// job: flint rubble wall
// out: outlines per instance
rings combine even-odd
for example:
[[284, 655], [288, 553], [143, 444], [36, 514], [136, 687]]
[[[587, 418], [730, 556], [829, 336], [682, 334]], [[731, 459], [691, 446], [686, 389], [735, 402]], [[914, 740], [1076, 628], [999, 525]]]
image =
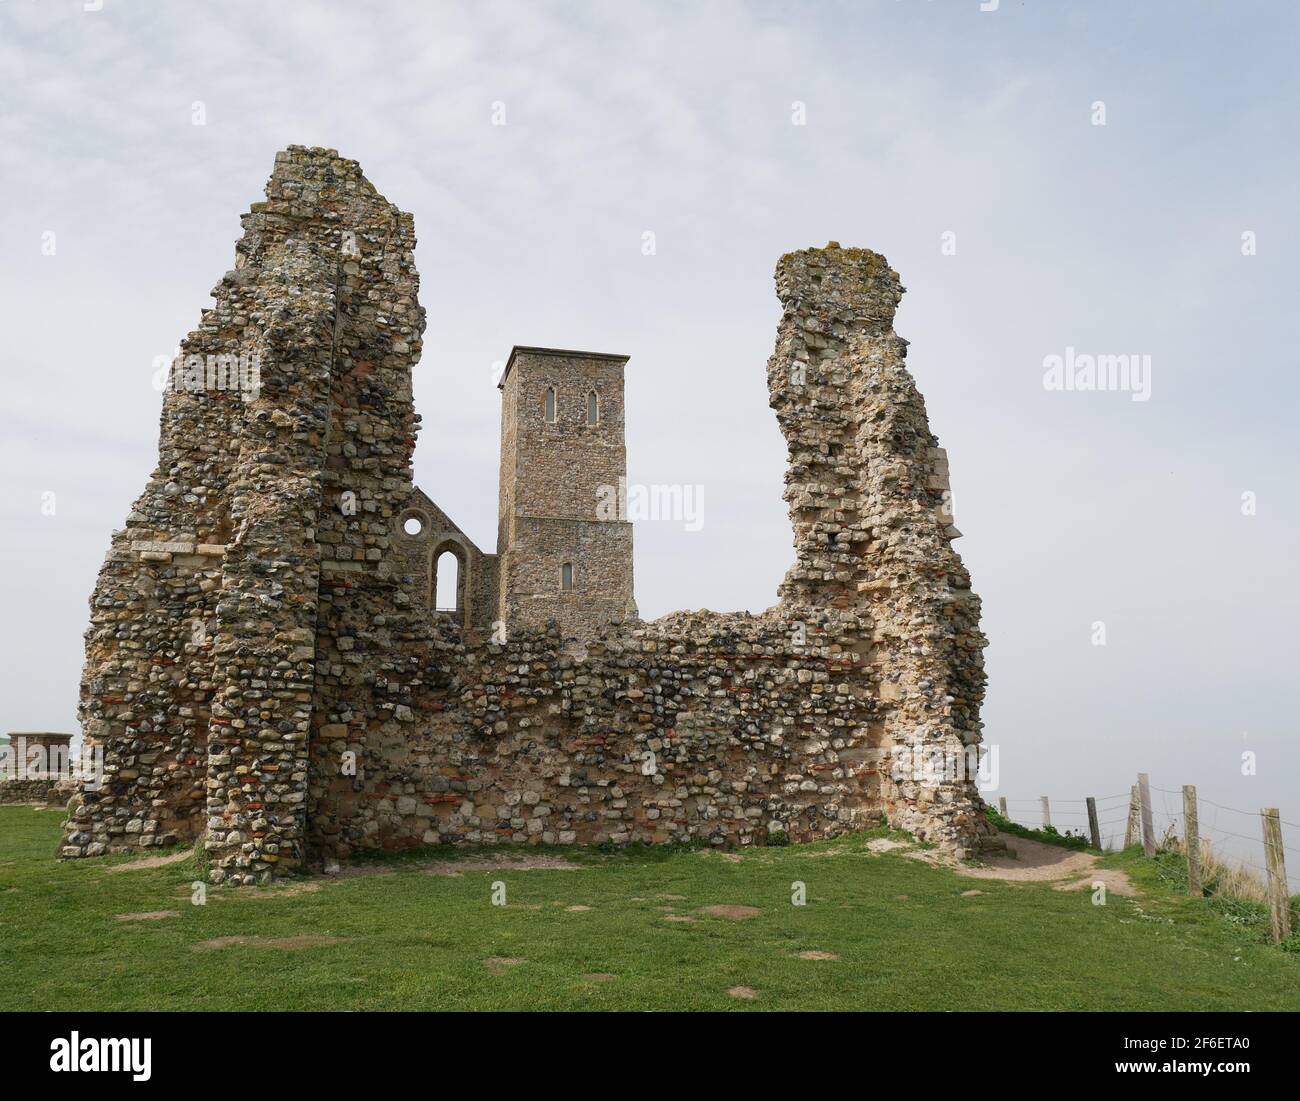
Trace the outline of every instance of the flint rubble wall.
[[771, 402], [790, 449], [786, 488], [796, 553], [775, 605], [761, 615], [679, 612], [651, 623], [612, 618], [576, 647], [558, 625], [507, 627], [506, 638], [433, 612], [427, 561], [400, 531], [417, 493], [410, 469], [418, 426], [410, 379], [423, 345], [413, 220], [377, 194], [355, 163], [327, 150], [293, 147], [278, 155], [266, 198], [245, 216], [236, 261], [179, 356], [250, 356], [260, 371], [253, 391], [169, 388], [163, 400], [158, 467], [112, 544], [92, 596], [80, 709], [84, 737], [104, 750], [105, 784], [74, 797], [60, 854], [69, 858], [204, 838], [214, 882], [251, 883], [355, 850], [436, 843], [765, 842], [776, 832], [803, 841], [887, 820], [958, 852], [972, 853], [989, 831], [972, 782], [891, 777], [897, 750], [978, 747], [984, 679], [978, 601], [954, 549], [947, 467], [891, 326], [903, 287], [880, 255], [833, 245], [783, 256], [775, 276], [783, 313], [767, 374]]

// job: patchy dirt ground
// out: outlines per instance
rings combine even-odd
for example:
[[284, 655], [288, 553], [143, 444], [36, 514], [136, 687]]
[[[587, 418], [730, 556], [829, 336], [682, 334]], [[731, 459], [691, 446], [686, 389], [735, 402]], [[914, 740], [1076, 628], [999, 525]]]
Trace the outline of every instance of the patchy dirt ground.
[[197, 950], [214, 950], [234, 946], [263, 947], [286, 950], [293, 950], [342, 942], [348, 938], [310, 934], [281, 938], [268, 938], [253, 936], [226, 936], [196, 943], [193, 947]]
[[1133, 897], [1139, 893], [1126, 874], [1122, 871], [1111, 869], [1094, 869], [1080, 879], [1072, 882], [1055, 883], [1053, 889], [1059, 891], [1090, 890], [1099, 882], [1105, 885], [1107, 891], [1117, 895]]
[[762, 912], [759, 908], [746, 905], [738, 905], [724, 904], [702, 907], [699, 912], [713, 916], [728, 918], [734, 920], [744, 920], [756, 916]]
[[147, 857], [124, 863], [106, 866], [103, 870], [110, 875], [125, 872], [159, 867], [179, 862], [188, 858], [192, 853], [188, 850], [182, 850], [177, 852], [156, 856]]
[[[323, 884], [318, 880], [294, 879], [256, 887], [225, 890], [212, 889], [207, 895], [206, 902], [221, 901], [273, 900], [320, 892]], [[187, 884], [177, 888], [174, 894], [178, 897], [191, 898], [193, 888]]]
[[341, 864], [331, 878], [345, 879], [381, 875], [392, 875], [398, 871], [415, 870], [429, 875], [457, 877], [467, 872], [496, 871], [558, 870], [563, 871], [582, 870], [586, 865], [571, 862], [558, 857], [540, 855], [512, 857], [504, 853], [500, 856], [483, 859], [447, 860], [397, 865], [354, 863]]
[[977, 864], [964, 864], [935, 850], [910, 850], [905, 853], [908, 857], [947, 867], [965, 877], [1013, 882], [1056, 882], [1054, 890], [1089, 890], [1095, 882], [1104, 883], [1108, 891], [1121, 895], [1132, 896], [1138, 893], [1125, 873], [1117, 870], [1096, 868], [1098, 857], [1092, 853], [1069, 849], [1007, 834], [1001, 834], [1008, 848], [1005, 854], [990, 855]]
[[581, 870], [585, 866], [556, 857], [542, 856], [509, 858], [474, 861], [448, 861], [436, 862], [420, 869], [426, 874], [444, 876], [459, 876], [465, 872], [480, 871], [499, 871], [556, 870], [564, 871]]
[[868, 842], [866, 847], [870, 851], [874, 853], [884, 852], [908, 847], [908, 843], [888, 838], [878, 838]]
[[315, 893], [321, 890], [321, 884], [315, 881], [305, 880], [296, 880], [290, 882], [274, 884], [257, 888], [255, 892], [252, 892], [253, 897], [262, 898], [276, 898], [291, 897], [303, 894]]

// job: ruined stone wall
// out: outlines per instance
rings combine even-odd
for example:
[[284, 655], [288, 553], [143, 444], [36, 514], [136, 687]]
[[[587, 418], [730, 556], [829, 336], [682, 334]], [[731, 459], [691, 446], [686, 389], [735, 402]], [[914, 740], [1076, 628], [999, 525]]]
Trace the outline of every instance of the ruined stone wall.
[[[843, 249], [833, 243], [826, 248], [804, 250], [783, 256], [775, 276], [783, 314], [768, 372], [771, 401], [790, 447], [786, 489], [795, 538], [796, 560], [779, 591], [786, 608], [854, 609], [871, 624], [864, 655], [879, 681], [885, 739], [903, 761], [907, 776], [924, 771], [923, 761], [973, 759], [980, 740], [979, 709], [985, 686], [978, 600], [951, 541], [960, 534], [953, 525], [947, 459], [930, 430], [923, 401], [905, 364], [907, 342], [893, 334], [893, 318], [904, 287], [881, 255], [862, 249]], [[936, 782], [906, 778], [885, 787], [891, 821], [929, 840], [969, 850], [987, 830], [970, 767], [962, 775]]]
[[37, 779], [30, 778], [11, 780], [0, 782], [0, 804], [15, 804], [36, 803], [50, 805], [66, 804], [76, 792], [77, 786], [74, 781], [55, 779]]
[[[401, 737], [411, 719], [411, 693], [420, 683], [433, 620], [420, 595], [420, 581], [410, 576], [394, 543], [394, 530], [413, 492], [411, 462], [419, 420], [412, 398], [412, 370], [421, 353], [424, 324], [413, 254], [415, 243], [413, 219], [376, 194], [353, 161], [336, 194], [324, 193], [316, 205], [328, 208], [322, 228], [348, 231], [348, 249], [339, 257], [336, 314], [331, 345], [331, 382], [325, 417], [322, 505], [316, 520], [316, 538], [322, 550], [314, 639], [313, 678], [309, 712], [310, 750], [294, 761], [304, 816], [298, 838], [299, 849], [311, 836], [328, 836], [346, 811], [346, 799], [355, 793], [356, 777], [342, 774], [339, 759], [326, 752], [331, 728], [347, 727], [362, 777], [381, 748]], [[227, 868], [231, 876], [260, 877], [259, 852], [244, 848]], [[253, 815], [253, 808], [234, 809], [237, 823]], [[357, 510], [340, 507], [342, 501], [360, 502]]]
[[183, 341], [163, 397], [158, 465], [112, 542], [91, 596], [91, 621], [85, 634], [86, 658], [80, 689], [79, 717], [85, 741], [103, 748], [105, 780], [100, 791], [85, 791], [68, 824], [63, 855], [97, 855], [111, 849], [172, 843], [193, 838], [203, 831], [209, 716], [214, 691], [213, 638], [225, 546], [230, 534], [231, 480], [239, 440], [233, 427], [245, 417], [244, 388], [207, 385], [207, 355], [235, 355], [245, 350], [251, 300], [244, 272], [228, 272], [215, 292], [219, 308], [205, 312], [201, 325]]
[[[429, 552], [401, 535], [403, 515], [427, 500], [411, 484], [411, 458], [419, 421], [411, 402], [411, 373], [423, 340], [412, 220], [377, 194], [355, 164], [328, 150], [293, 148], [279, 155], [266, 197], [246, 217], [236, 265], [183, 349], [252, 355], [261, 365], [257, 393], [174, 390], [164, 400], [159, 466], [114, 544], [94, 590], [82, 696], [83, 731], [106, 750], [103, 789], [84, 792], [69, 819], [64, 856], [85, 855], [205, 835], [213, 880], [246, 884], [354, 850], [440, 842], [765, 841], [778, 832], [802, 841], [888, 819], [959, 852], [973, 852], [986, 829], [978, 794], [968, 780], [891, 775], [897, 750], [977, 746], [983, 679], [977, 602], [954, 551], [945, 465], [891, 324], [902, 287], [881, 256], [837, 246], [788, 254], [776, 269], [783, 315], [768, 373], [771, 400], [791, 452], [787, 488], [797, 556], [773, 607], [760, 616], [681, 612], [649, 624], [600, 614], [577, 597], [494, 638], [478, 619], [430, 613]], [[585, 520], [587, 482], [623, 473], [621, 376], [600, 407], [618, 443], [578, 476], [545, 443], [548, 428], [503, 415], [503, 533], [549, 557], [587, 523], [601, 528], [601, 554], [627, 555], [627, 603], [631, 601], [630, 524]], [[465, 600], [508, 591], [509, 554], [476, 559]], [[572, 511], [551, 527], [511, 503], [517, 488]], [[584, 422], [589, 365], [578, 365], [584, 387], [556, 387]], [[570, 487], [545, 488], [570, 473], [583, 499]]]
[[[84, 855], [205, 835], [214, 880], [252, 881], [301, 864], [308, 814], [309, 753], [317, 727], [350, 708], [373, 730], [392, 717], [415, 661], [398, 657], [388, 635], [428, 638], [428, 616], [412, 610], [405, 576], [387, 561], [397, 509], [411, 495], [410, 461], [418, 421], [411, 403], [411, 368], [418, 356], [424, 316], [416, 301], [413, 221], [377, 194], [355, 164], [328, 150], [293, 148], [278, 155], [266, 198], [245, 216], [234, 268], [213, 292], [217, 302], [183, 344], [164, 400], [158, 468], [114, 544], [95, 589], [82, 688], [82, 731], [105, 748], [105, 785], [85, 792], [69, 821], [64, 855]], [[256, 386], [188, 385], [188, 359], [216, 354], [256, 364]]]
[[[425, 494], [417, 488], [400, 512], [393, 528], [394, 552], [393, 569], [411, 578], [405, 591], [432, 612], [443, 612], [457, 622], [479, 632], [489, 632], [498, 614], [498, 556], [483, 554], [468, 536]], [[445, 551], [454, 554], [457, 560], [456, 608], [451, 611], [438, 608], [439, 562]], [[419, 524], [419, 531], [407, 532], [406, 522], [413, 519]], [[444, 560], [442, 568], [451, 568]]]
[[[504, 645], [445, 631], [408, 731], [374, 760], [334, 844], [341, 855], [359, 847], [458, 842], [578, 843], [689, 840], [739, 844], [764, 843], [774, 831], [802, 841], [887, 819], [959, 852], [974, 852], [987, 830], [978, 793], [966, 777], [945, 775], [965, 746], [978, 744], [978, 706], [983, 686], [976, 602], [955, 552], [945, 460], [927, 426], [923, 404], [904, 365], [906, 345], [891, 329], [902, 287], [882, 257], [868, 251], [830, 248], [788, 254], [777, 268], [777, 288], [785, 310], [768, 372], [771, 400], [791, 449], [786, 493], [795, 533], [796, 560], [780, 589], [780, 602], [761, 616], [688, 613], [597, 630], [580, 658], [563, 644], [569, 631], [557, 610], [551, 631], [513, 629]], [[541, 415], [541, 390], [555, 375], [539, 372], [508, 433], [527, 431], [522, 413]], [[551, 453], [548, 477], [565, 478], [564, 449]], [[543, 529], [524, 542], [546, 547]], [[930, 753], [945, 753], [936, 777]], [[521, 461], [517, 485], [529, 483]]]
[[[593, 639], [581, 660], [566, 652], [561, 632], [522, 632], [504, 644], [466, 645], [450, 634], [444, 642], [451, 678], [416, 699], [417, 720], [403, 739], [392, 742], [334, 843], [340, 856], [360, 847], [462, 842], [626, 843], [701, 840], [716, 844], [764, 843], [774, 831], [802, 841], [881, 820], [880, 780], [885, 754], [870, 685], [846, 637], [808, 624], [803, 631], [781, 617], [679, 612], [654, 623]], [[335, 754], [345, 750], [341, 731]]]

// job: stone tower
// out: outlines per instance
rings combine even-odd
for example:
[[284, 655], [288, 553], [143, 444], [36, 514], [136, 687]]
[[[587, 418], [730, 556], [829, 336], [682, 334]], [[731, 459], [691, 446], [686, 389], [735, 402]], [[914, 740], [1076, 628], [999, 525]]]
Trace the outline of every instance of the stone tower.
[[553, 618], [566, 639], [584, 640], [607, 623], [637, 616], [633, 595], [632, 528], [625, 515], [626, 459], [624, 415], [624, 356], [517, 346], [513, 348], [500, 382], [502, 409], [498, 550], [500, 558], [499, 617], [509, 629], [543, 627]]

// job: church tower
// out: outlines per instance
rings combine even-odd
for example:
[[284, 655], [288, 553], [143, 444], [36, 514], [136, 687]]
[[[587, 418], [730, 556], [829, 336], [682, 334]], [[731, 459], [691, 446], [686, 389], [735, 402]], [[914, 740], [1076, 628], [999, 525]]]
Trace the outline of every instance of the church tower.
[[624, 369], [628, 356], [515, 346], [501, 378], [502, 414], [498, 549], [500, 560], [499, 616], [508, 630], [542, 626], [555, 618], [565, 638], [584, 640], [609, 621], [636, 617], [633, 593], [632, 528], [620, 504], [626, 496], [626, 458], [624, 412]]

